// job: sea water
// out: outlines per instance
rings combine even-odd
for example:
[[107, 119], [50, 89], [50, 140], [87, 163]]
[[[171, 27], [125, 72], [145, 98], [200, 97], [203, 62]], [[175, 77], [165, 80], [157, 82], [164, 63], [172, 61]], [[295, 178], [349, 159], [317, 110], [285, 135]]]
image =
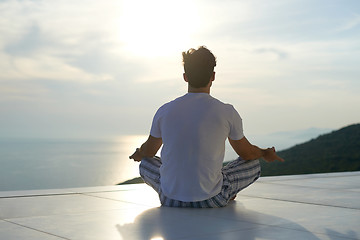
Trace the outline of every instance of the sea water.
[[138, 171], [138, 164], [128, 158], [141, 143], [146, 140], [146, 136], [122, 136], [115, 139], [95, 140], [87, 139], [89, 140], [39, 139], [24, 139], [0, 140], [0, 191], [61, 188], [94, 186], [113, 185], [139, 176]]
[[[147, 136], [123, 136], [113, 139], [91, 140], [93, 139], [81, 140], [47, 139], [0, 139], [0, 191], [67, 188], [114, 185], [139, 176], [139, 163], [129, 159], [129, 155], [147, 139]], [[227, 154], [227, 158], [232, 159], [236, 157]]]

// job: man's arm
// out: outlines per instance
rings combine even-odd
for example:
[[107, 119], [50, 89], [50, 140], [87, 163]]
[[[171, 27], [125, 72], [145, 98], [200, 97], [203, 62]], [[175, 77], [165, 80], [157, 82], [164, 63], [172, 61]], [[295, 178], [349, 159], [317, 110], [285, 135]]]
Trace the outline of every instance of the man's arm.
[[237, 140], [233, 140], [229, 138], [228, 138], [231, 145], [235, 151], [242, 159], [247, 160], [252, 160], [262, 158], [266, 161], [269, 162], [277, 161], [284, 162], [284, 159], [283, 159], [277, 155], [274, 147], [265, 149], [262, 149], [256, 146], [251, 144], [246, 138], [246, 137], [241, 138], [243, 139]]
[[137, 150], [128, 158], [135, 160], [133, 161], [141, 161], [142, 158], [147, 157], [154, 157], [157, 152], [160, 148], [162, 144], [162, 138], [156, 138], [150, 135], [149, 136], [146, 142], [143, 143], [140, 148], [135, 149]]

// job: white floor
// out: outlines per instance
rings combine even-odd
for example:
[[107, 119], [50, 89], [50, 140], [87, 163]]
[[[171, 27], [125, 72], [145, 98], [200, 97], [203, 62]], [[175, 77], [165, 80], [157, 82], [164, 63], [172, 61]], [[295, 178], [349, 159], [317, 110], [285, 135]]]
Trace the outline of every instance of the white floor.
[[308, 240], [317, 239], [339, 240], [344, 239], [360, 239], [360, 172], [306, 175], [275, 177], [264, 177], [238, 195], [237, 199], [228, 206], [220, 209], [181, 209], [161, 207], [156, 194], [147, 186], [143, 184], [75, 189], [65, 189], [13, 192], [0, 192], [0, 240], [8, 240], [79, 239], [109, 240], [114, 239], [151, 239], [155, 240], [166, 239], [174, 240], [178, 239], [211, 240], [227, 239], [231, 240], [238, 239], [304, 239]]

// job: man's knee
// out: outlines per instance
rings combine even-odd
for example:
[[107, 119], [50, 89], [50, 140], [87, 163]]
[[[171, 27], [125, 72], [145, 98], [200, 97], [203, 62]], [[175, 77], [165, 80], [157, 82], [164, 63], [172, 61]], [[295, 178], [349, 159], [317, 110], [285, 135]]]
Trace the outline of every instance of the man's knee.
[[253, 182], [254, 182], [258, 179], [260, 178], [261, 174], [261, 165], [259, 160], [258, 159], [256, 160], [252, 160], [254, 161], [253, 165], [254, 163], [254, 172], [255, 174]]
[[254, 160], [249, 161], [251, 162], [251, 165], [255, 172], [258, 172], [260, 175], [261, 171], [261, 167], [260, 160], [258, 159]]
[[139, 173], [142, 178], [144, 178], [144, 166], [143, 161], [141, 161], [139, 167]]
[[158, 157], [155, 157], [151, 158], [143, 158], [140, 163], [139, 168], [140, 175], [143, 177], [145, 175], [147, 175], [146, 172], [158, 172], [160, 168], [161, 164], [161, 159]]
[[141, 177], [142, 177], [143, 179], [146, 174], [146, 172], [149, 167], [146, 167], [150, 165], [149, 164], [148, 158], [143, 158], [140, 163], [139, 166], [139, 172]]

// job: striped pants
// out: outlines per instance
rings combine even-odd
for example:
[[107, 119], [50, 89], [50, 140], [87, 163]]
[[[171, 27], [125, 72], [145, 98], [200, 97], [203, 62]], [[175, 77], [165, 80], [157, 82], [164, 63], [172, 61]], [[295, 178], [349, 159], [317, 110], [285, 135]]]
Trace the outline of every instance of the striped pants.
[[238, 192], [247, 187], [257, 180], [260, 176], [261, 169], [259, 160], [246, 161], [239, 158], [230, 162], [222, 168], [223, 184], [220, 193], [211, 198], [202, 201], [192, 202], [185, 202], [169, 198], [164, 195], [161, 190], [161, 179], [160, 172], [161, 160], [158, 156], [153, 158], [143, 158], [140, 164], [140, 174], [145, 183], [151, 186], [159, 195], [161, 205], [171, 207], [181, 207], [204, 208], [214, 208], [226, 206], [231, 199], [235, 197]]

